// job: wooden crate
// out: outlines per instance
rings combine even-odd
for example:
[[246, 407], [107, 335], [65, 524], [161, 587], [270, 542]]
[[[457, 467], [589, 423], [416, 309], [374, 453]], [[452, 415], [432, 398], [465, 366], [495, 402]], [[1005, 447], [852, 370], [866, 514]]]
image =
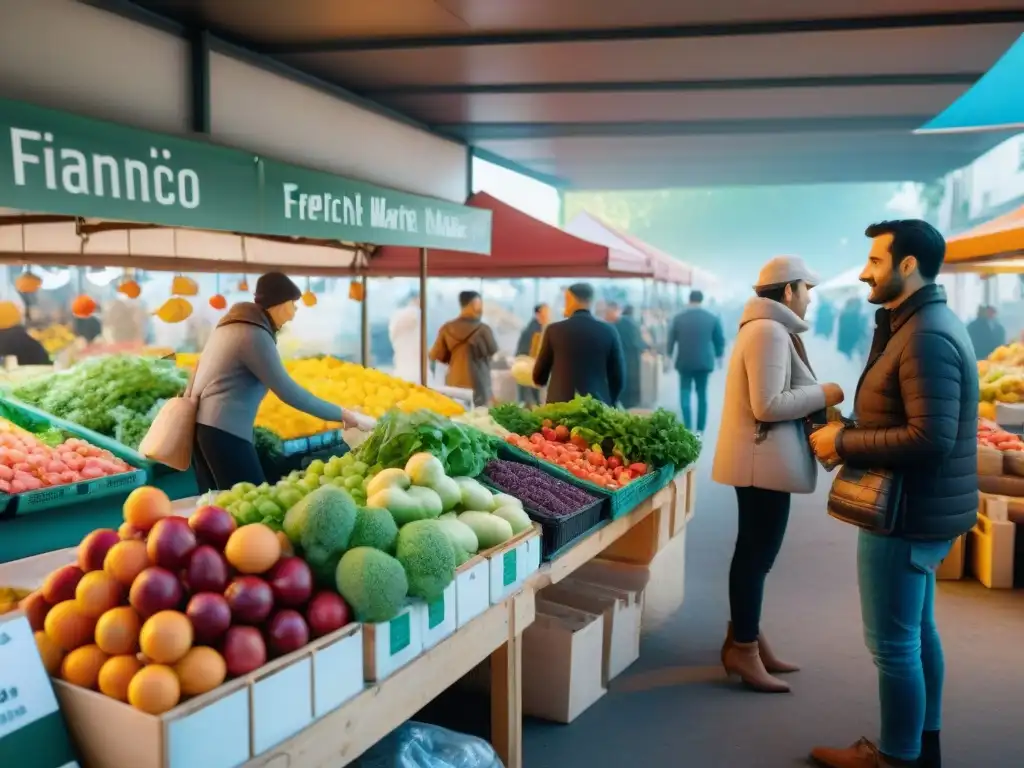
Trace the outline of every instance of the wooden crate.
[[695, 473], [692, 468], [676, 474], [669, 487], [672, 491], [671, 532], [672, 537], [678, 535], [693, 517], [695, 497]]
[[[248, 676], [233, 680], [206, 694], [187, 701], [161, 716], [149, 715], [99, 693], [55, 680], [54, 687], [83, 762], [92, 768], [234, 768], [306, 728], [330, 704], [337, 706], [363, 690], [361, 655], [358, 664], [338, 664], [338, 650], [351, 651], [351, 642], [362, 648], [362, 625], [352, 624], [264, 666]], [[355, 666], [355, 680], [346, 679], [341, 670]]]

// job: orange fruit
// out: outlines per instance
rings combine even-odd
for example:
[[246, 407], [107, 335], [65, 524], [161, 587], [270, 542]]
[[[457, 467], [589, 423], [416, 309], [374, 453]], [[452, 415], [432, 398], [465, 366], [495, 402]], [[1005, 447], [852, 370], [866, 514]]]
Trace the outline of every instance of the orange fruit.
[[107, 696], [124, 702], [128, 702], [128, 691], [131, 680], [143, 667], [142, 663], [133, 655], [120, 655], [111, 657], [103, 664], [98, 675], [98, 685], [99, 691]]
[[76, 588], [76, 601], [84, 613], [89, 617], [96, 618], [121, 604], [124, 598], [124, 589], [114, 577], [104, 571], [91, 571], [84, 576]]
[[64, 656], [64, 652], [44, 631], [36, 631], [34, 636], [37, 647], [47, 673], [51, 676], [55, 676], [59, 673]]
[[61, 665], [61, 678], [71, 684], [90, 689], [96, 688], [100, 671], [102, 667], [109, 658], [97, 645], [86, 645], [72, 651], [65, 656]]
[[71, 302], [71, 311], [74, 316], [82, 319], [90, 317], [94, 313], [97, 308], [96, 302], [89, 296], [85, 294], [80, 294]]
[[150, 565], [145, 542], [138, 540], [124, 540], [114, 545], [108, 552], [104, 561], [104, 571], [112, 576], [124, 587], [130, 587], [138, 575]]
[[126, 606], [115, 608], [106, 612], [98, 619], [95, 630], [95, 642], [104, 652], [112, 656], [136, 653], [138, 649], [138, 643], [141, 624], [141, 620], [133, 608]]
[[76, 600], [68, 600], [60, 603], [53, 607], [47, 615], [44, 624], [44, 630], [47, 636], [58, 646], [65, 651], [71, 651], [92, 642], [95, 625], [95, 620], [85, 614], [78, 604]]
[[144, 486], [134, 490], [125, 501], [123, 507], [124, 521], [139, 531], [149, 531], [157, 521], [173, 514], [172, 505], [170, 500], [166, 493], [156, 487]]
[[281, 543], [274, 531], [267, 526], [260, 523], [256, 523], [240, 527], [232, 533], [225, 547], [224, 554], [229, 563], [240, 572], [246, 574], [260, 574], [269, 570], [280, 559], [282, 550]]
[[226, 677], [226, 663], [222, 655], [212, 648], [203, 646], [198, 646], [193, 648], [175, 665], [174, 670], [179, 678], [182, 696], [196, 696], [207, 692], [217, 687], [223, 683]]
[[154, 664], [140, 669], [132, 678], [128, 686], [127, 698], [129, 703], [138, 710], [154, 715], [163, 714], [176, 706], [180, 698], [180, 683], [173, 670], [166, 665]]
[[193, 640], [193, 628], [190, 620], [185, 614], [175, 611], [166, 610], [154, 614], [143, 624], [139, 638], [141, 651], [149, 659], [158, 664], [173, 664], [182, 659], [191, 648]]

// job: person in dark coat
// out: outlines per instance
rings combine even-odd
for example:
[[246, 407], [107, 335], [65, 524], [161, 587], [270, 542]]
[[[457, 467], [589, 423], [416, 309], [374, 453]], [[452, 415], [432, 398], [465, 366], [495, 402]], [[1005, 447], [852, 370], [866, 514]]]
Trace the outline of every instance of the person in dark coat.
[[12, 302], [0, 302], [0, 363], [5, 358], [11, 356], [16, 357], [18, 365], [24, 366], [31, 365], [49, 365], [51, 361], [49, 356], [42, 344], [30, 335], [22, 320], [21, 313], [18, 307]]
[[544, 335], [533, 373], [534, 382], [540, 387], [548, 386], [547, 402], [569, 402], [577, 395], [589, 395], [609, 405], [614, 405], [622, 394], [626, 372], [622, 345], [617, 332], [612, 326], [595, 318], [590, 309], [594, 299], [594, 288], [586, 283], [576, 283], [566, 290], [565, 319], [548, 327]]
[[839, 352], [851, 360], [858, 353], [867, 334], [867, 326], [868, 320], [861, 309], [861, 301], [856, 298], [851, 298], [846, 303], [838, 318], [837, 339], [837, 348]]
[[939, 737], [944, 669], [943, 651], [934, 613], [936, 570], [957, 538], [974, 528], [978, 509], [977, 432], [979, 389], [975, 354], [967, 329], [947, 304], [944, 289], [934, 282], [944, 260], [945, 242], [940, 232], [922, 220], [903, 220], [872, 225], [865, 233], [873, 242], [861, 279], [871, 287], [869, 302], [883, 306], [876, 312], [876, 325], [868, 360], [855, 396], [856, 425], [830, 424], [811, 435], [812, 448], [823, 462], [839, 461], [856, 468], [897, 471], [902, 481], [901, 501], [894, 531], [887, 536], [864, 529], [859, 530], [857, 565], [864, 635], [878, 670], [882, 729], [878, 746], [863, 739], [849, 749], [816, 748], [811, 754], [821, 765], [845, 768], [904, 766], [940, 767]]
[[621, 398], [622, 406], [627, 409], [639, 407], [641, 399], [641, 366], [642, 354], [650, 348], [644, 338], [640, 328], [634, 318], [634, 309], [631, 305], [621, 309], [615, 301], [608, 305], [607, 319], [617, 331], [623, 348], [626, 370], [625, 384]]
[[831, 337], [835, 323], [835, 308], [831, 301], [827, 299], [822, 299], [819, 304], [814, 323], [814, 335], [827, 339]]
[[999, 347], [1006, 343], [1006, 335], [1005, 328], [997, 321], [995, 308], [990, 306], [981, 306], [978, 310], [977, 317], [966, 327], [973, 344], [977, 360], [985, 360]]
[[[675, 358], [675, 365], [680, 377], [681, 409], [684, 425], [703, 434], [707, 421], [707, 385], [709, 376], [716, 366], [721, 367], [725, 349], [725, 341], [721, 322], [719, 318], [702, 307], [703, 293], [697, 289], [690, 293], [689, 306], [673, 318], [669, 331], [666, 351], [669, 364]], [[691, 394], [695, 390], [697, 403], [697, 419], [694, 425], [691, 407]]]
[[[519, 338], [516, 350], [516, 356], [524, 356], [535, 357], [539, 349], [541, 337], [550, 320], [550, 306], [542, 302], [534, 307], [533, 316], [524, 328]], [[540, 390], [532, 387], [517, 386], [519, 401], [528, 406], [539, 405], [540, 395]]]

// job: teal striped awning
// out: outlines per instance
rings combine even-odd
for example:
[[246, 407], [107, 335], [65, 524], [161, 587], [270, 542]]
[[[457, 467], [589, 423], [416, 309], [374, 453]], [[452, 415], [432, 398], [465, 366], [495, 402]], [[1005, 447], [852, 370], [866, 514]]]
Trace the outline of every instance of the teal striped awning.
[[1014, 44], [977, 83], [942, 112], [914, 133], [954, 133], [978, 131], [1024, 130], [1024, 34]]

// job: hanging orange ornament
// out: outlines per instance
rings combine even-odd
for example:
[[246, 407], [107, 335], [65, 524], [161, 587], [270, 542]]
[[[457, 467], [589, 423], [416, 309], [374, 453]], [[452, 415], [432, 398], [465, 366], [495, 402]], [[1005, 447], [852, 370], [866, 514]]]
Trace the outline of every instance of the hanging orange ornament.
[[72, 301], [71, 308], [72, 314], [76, 317], [83, 319], [90, 317], [94, 313], [97, 308], [97, 304], [91, 297], [86, 294], [80, 294]]
[[117, 287], [117, 292], [130, 299], [137, 299], [141, 293], [141, 287], [136, 281], [130, 278], [125, 278]]
[[227, 301], [225, 297], [219, 293], [210, 297], [209, 302], [210, 307], [218, 311], [226, 309], [227, 305]]
[[28, 269], [17, 277], [15, 281], [15, 287], [17, 291], [23, 294], [31, 294], [37, 292], [41, 286], [42, 280]]

